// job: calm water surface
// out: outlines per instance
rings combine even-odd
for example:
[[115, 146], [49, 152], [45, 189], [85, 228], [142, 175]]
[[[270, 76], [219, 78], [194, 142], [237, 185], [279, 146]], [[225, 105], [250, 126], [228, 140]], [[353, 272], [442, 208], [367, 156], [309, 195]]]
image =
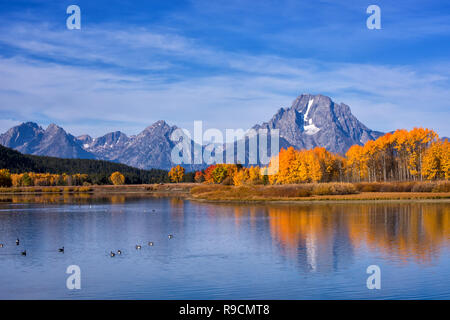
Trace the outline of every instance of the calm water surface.
[[[79, 197], [75, 198], [58, 196], [29, 198], [3, 196], [0, 200], [0, 243], [5, 244], [0, 250], [0, 299], [250, 299], [450, 299], [450, 207], [449, 202], [304, 204], [300, 205], [233, 205], [203, 204], [175, 198], [153, 198], [114, 196], [106, 198]], [[67, 290], [66, 285], [66, 267], [77, 264], [81, 269], [81, 290]], [[378, 265], [381, 269], [381, 290], [368, 290], [366, 268], [370, 265]], [[109, 257], [109, 251], [123, 250], [122, 256]], [[26, 257], [19, 255], [24, 248], [28, 251]], [[65, 246], [65, 253], [59, 253], [57, 248]], [[135, 250], [135, 244], [142, 244], [142, 250]], [[20, 246], [15, 245], [15, 238], [20, 238]], [[149, 241], [155, 242], [153, 247], [147, 246]]]

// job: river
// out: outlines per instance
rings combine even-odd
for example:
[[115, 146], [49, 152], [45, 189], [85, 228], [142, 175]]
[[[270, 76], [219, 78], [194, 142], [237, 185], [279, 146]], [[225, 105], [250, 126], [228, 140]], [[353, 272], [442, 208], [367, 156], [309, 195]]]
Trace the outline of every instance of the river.
[[[148, 197], [117, 195], [106, 197], [81, 196], [77, 197], [59, 195], [30, 197], [4, 196], [0, 198], [0, 277], [0, 299], [450, 299], [450, 205], [447, 201], [331, 203], [274, 204], [205, 204], [174, 197]], [[65, 272], [71, 264], [79, 267], [81, 289], [67, 289], [67, 278], [72, 275]], [[367, 289], [367, 267], [378, 265], [380, 289]], [[26, 249], [27, 256], [20, 254]], [[57, 251], [64, 246], [64, 252]], [[117, 255], [111, 257], [111, 250]]]

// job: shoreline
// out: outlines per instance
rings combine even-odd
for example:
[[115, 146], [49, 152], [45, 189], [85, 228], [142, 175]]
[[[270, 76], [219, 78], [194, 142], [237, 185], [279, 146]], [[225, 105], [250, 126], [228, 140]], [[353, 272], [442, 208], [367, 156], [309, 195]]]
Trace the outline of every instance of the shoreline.
[[417, 203], [424, 202], [435, 203], [439, 202], [450, 203], [450, 194], [447, 194], [441, 197], [434, 194], [430, 196], [426, 195], [405, 197], [392, 196], [385, 193], [385, 197], [381, 197], [343, 198], [345, 197], [339, 198], [339, 196], [333, 198], [329, 197], [310, 197], [287, 199], [219, 199], [208, 199], [189, 197], [188, 200], [203, 203], [237, 204], [308, 204], [331, 203], [381, 203], [385, 202], [396, 203], [412, 202]]
[[208, 192], [202, 193], [195, 193], [191, 192], [192, 189], [201, 185], [194, 183], [180, 183], [178, 184], [124, 185], [120, 186], [107, 185], [83, 187], [37, 187], [5, 188], [0, 192], [0, 196], [50, 196], [54, 195], [69, 196], [97, 196], [120, 195], [162, 196], [177, 197], [181, 197], [187, 200], [204, 203], [218, 203], [269, 204], [274, 203], [283, 204], [313, 203], [374, 202], [403, 202], [408, 201], [421, 202], [425, 201], [432, 202], [450, 202], [450, 192], [361, 192], [353, 194], [331, 195], [313, 195], [297, 197], [263, 195], [251, 192], [244, 195], [240, 194], [238, 187], [228, 187], [228, 190], [235, 190], [239, 191], [232, 194], [225, 192], [220, 192], [221, 185], [209, 185], [215, 191], [214, 195]]
[[450, 200], [446, 199], [421, 199], [399, 200], [392, 199], [380, 200], [324, 200], [314, 201], [310, 200], [300, 201], [285, 200], [275, 201], [230, 201], [208, 200], [203, 200], [187, 199], [187, 200], [203, 204], [230, 205], [240, 205], [244, 206], [253, 205], [268, 205], [266, 206], [275, 205], [297, 206], [308, 205], [324, 205], [359, 204], [399, 204], [412, 203], [416, 204], [423, 203], [437, 203], [435, 204], [444, 203], [450, 203]]

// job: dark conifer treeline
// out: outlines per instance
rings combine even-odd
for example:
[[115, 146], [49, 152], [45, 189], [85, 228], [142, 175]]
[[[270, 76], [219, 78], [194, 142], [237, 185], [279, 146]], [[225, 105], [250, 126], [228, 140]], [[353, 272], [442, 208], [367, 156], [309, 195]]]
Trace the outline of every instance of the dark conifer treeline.
[[90, 182], [93, 184], [110, 184], [109, 178], [112, 173], [118, 171], [125, 175], [125, 184], [136, 184], [151, 183], [168, 182], [168, 178], [167, 171], [158, 169], [144, 170], [135, 168], [122, 164], [101, 160], [79, 159], [65, 159], [43, 156], [26, 155], [12, 149], [0, 146], [0, 168], [5, 169], [9, 169], [11, 173], [21, 173], [28, 172], [62, 174], [75, 174], [80, 173], [89, 175]]

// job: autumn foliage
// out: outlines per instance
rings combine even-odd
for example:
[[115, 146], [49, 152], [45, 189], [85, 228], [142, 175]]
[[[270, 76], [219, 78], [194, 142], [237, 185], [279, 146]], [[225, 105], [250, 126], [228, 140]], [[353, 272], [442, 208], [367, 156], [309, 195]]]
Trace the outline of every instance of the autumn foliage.
[[449, 179], [449, 158], [450, 150], [448, 141], [439, 140], [437, 134], [432, 130], [420, 128], [415, 128], [411, 131], [403, 130], [397, 130], [393, 134], [389, 133], [381, 137], [374, 141], [369, 141], [363, 146], [354, 146], [349, 149], [346, 155], [347, 161], [346, 169], [347, 179], [358, 182], [361, 181], [376, 182], [383, 181], [399, 181]]
[[[450, 142], [446, 140], [439, 140], [438, 135], [432, 130], [415, 127], [412, 131], [398, 130], [393, 133], [388, 133], [375, 140], [370, 140], [363, 145], [353, 145], [344, 156], [327, 151], [325, 148], [317, 147], [311, 150], [296, 150], [292, 147], [280, 150], [278, 158], [272, 158], [268, 168], [252, 167], [248, 168], [232, 164], [219, 164], [211, 165], [203, 171], [197, 171], [195, 177], [196, 182], [233, 185], [238, 186], [260, 184], [289, 184], [327, 182], [375, 182], [435, 180], [450, 179]], [[279, 166], [275, 174], [265, 175], [264, 172], [270, 172], [275, 163]]]
[[184, 176], [185, 170], [182, 166], [178, 165], [175, 167], [171, 168], [171, 169], [168, 174], [171, 181], [175, 183], [178, 183], [182, 181]]
[[205, 178], [203, 172], [199, 171], [198, 170], [195, 174], [194, 178], [195, 182], [200, 183], [205, 181]]
[[10, 176], [13, 187], [44, 186], [79, 186], [89, 184], [89, 176], [86, 174], [59, 174], [41, 173], [27, 172], [25, 173], [15, 174], [11, 174]]
[[324, 148], [317, 147], [311, 150], [296, 150], [291, 147], [290, 148], [281, 150], [278, 157], [279, 169], [277, 173], [269, 176], [269, 180], [271, 184], [287, 184], [311, 182], [319, 182], [342, 181], [342, 179], [344, 168], [344, 159], [338, 155], [330, 153]]
[[11, 175], [9, 171], [10, 170], [5, 169], [1, 169], [0, 172], [0, 187], [8, 187], [12, 186], [12, 182]]
[[123, 174], [117, 171], [113, 173], [112, 173], [110, 177], [111, 182], [115, 185], [123, 185], [125, 182], [125, 178]]

